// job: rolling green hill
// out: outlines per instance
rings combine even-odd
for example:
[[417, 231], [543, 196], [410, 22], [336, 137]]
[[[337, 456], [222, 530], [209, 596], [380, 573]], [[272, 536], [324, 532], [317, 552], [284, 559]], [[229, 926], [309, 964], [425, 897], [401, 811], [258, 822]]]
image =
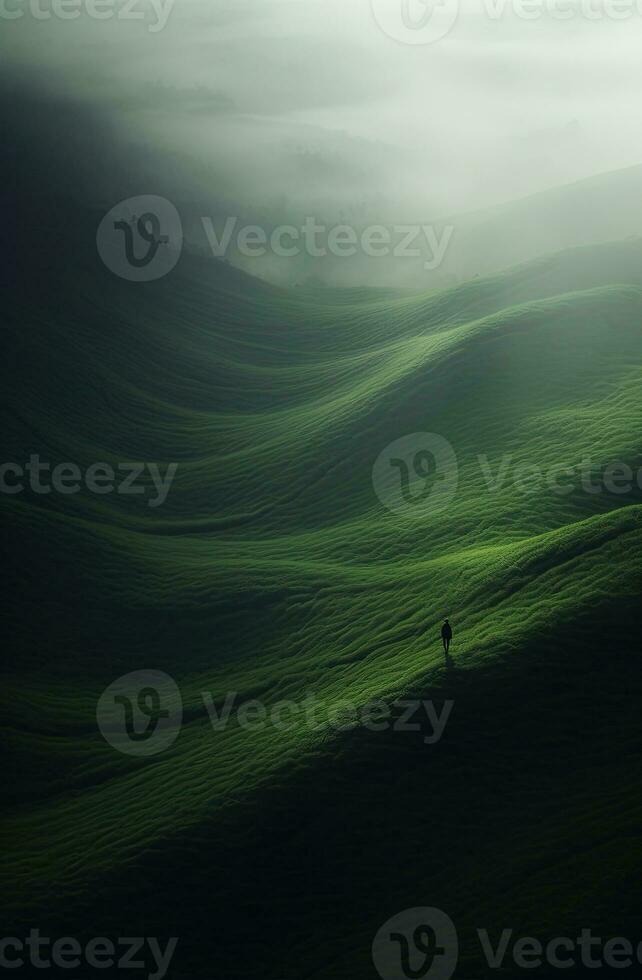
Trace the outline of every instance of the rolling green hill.
[[[588, 493], [576, 471], [559, 494], [534, 475], [526, 490], [514, 483], [517, 466], [604, 468], [615, 462], [642, 469], [642, 242], [569, 251], [443, 292], [418, 295], [360, 291], [347, 296], [282, 291], [218, 264], [186, 255], [172, 275], [148, 285], [121, 282], [84, 255], [51, 268], [47, 303], [35, 288], [5, 313], [2, 409], [6, 459], [24, 463], [32, 452], [53, 464], [144, 461], [179, 466], [165, 503], [150, 508], [151, 485], [145, 494], [4, 494], [11, 651], [4, 656], [3, 736], [19, 761], [1, 823], [13, 846], [4, 856], [2, 904], [18, 912], [11, 934], [37, 923], [54, 934], [95, 934], [179, 936], [171, 977], [367, 978], [374, 976], [369, 947], [380, 924], [404, 907], [435, 905], [449, 912], [463, 935], [478, 926], [547, 937], [590, 926], [604, 934], [638, 936], [641, 796], [639, 694], [642, 491]], [[170, 749], [148, 759], [119, 754], [102, 737], [95, 722], [98, 697], [117, 676], [143, 668], [166, 671], [179, 683], [185, 711], [182, 731]], [[399, 438], [422, 431], [442, 435], [457, 453], [459, 486], [448, 508], [404, 517], [386, 509], [373, 489], [372, 465]], [[441, 742], [425, 744], [429, 727], [413, 733], [328, 724], [327, 709], [403, 697], [455, 702]], [[213, 732], [201, 693], [222, 705], [228, 691], [270, 705], [313, 696], [325, 707], [321, 724], [249, 731], [233, 721]], [[444, 664], [438, 626], [447, 613], [456, 627], [452, 664]], [[464, 939], [461, 978], [486, 976], [475, 947]], [[489, 489], [484, 473], [499, 474], [507, 459], [503, 485]]]

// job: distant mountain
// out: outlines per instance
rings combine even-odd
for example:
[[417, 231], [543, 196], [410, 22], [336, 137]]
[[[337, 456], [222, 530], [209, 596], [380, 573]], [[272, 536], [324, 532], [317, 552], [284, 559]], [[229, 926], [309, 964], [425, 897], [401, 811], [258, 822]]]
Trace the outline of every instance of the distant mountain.
[[453, 224], [455, 229], [442, 271], [466, 278], [479, 274], [486, 275], [532, 259], [570, 247], [622, 240], [642, 236], [642, 165], [622, 170], [603, 174], [486, 210], [446, 218], [443, 224]]

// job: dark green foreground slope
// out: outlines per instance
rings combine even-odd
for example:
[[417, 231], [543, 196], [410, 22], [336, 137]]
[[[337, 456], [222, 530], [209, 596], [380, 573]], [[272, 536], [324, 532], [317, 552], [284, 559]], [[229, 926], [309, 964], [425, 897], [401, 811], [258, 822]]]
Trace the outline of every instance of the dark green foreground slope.
[[[148, 460], [179, 469], [165, 504], [154, 509], [145, 495], [3, 495], [11, 594], [2, 696], [2, 732], [17, 760], [1, 830], [13, 843], [3, 859], [2, 900], [16, 935], [34, 925], [54, 935], [177, 935], [172, 977], [370, 978], [372, 938], [385, 919], [410, 906], [440, 906], [455, 920], [465, 949], [461, 978], [486, 975], [467, 937], [476, 926], [538, 936], [574, 935], [583, 927], [640, 940], [642, 777], [639, 756], [641, 525], [642, 492], [589, 494], [573, 476], [569, 492], [485, 486], [480, 453], [496, 473], [505, 453], [516, 464], [606, 467], [612, 461], [642, 468], [642, 246], [636, 243], [568, 252], [446, 293], [408, 297], [357, 296], [349, 304], [281, 292], [214, 263], [184, 257], [172, 276], [148, 285], [122, 283], [87, 258], [52, 271], [45, 288], [22, 296], [5, 315], [2, 396], [6, 459], [24, 462], [32, 451], [51, 463]], [[230, 690], [270, 705], [313, 695], [327, 706], [409, 696], [456, 702], [441, 742], [427, 746], [423, 734], [318, 728], [213, 731], [202, 703], [203, 690], [219, 704]], [[141, 667], [167, 671], [182, 689], [186, 724], [172, 748], [147, 760], [121, 755], [104, 741], [95, 724], [98, 695], [118, 676]], [[460, 488], [446, 511], [410, 521], [386, 510], [372, 488], [373, 461], [395, 439], [424, 430], [444, 436], [458, 455]], [[445, 666], [437, 629], [445, 613], [455, 622], [454, 664]]]

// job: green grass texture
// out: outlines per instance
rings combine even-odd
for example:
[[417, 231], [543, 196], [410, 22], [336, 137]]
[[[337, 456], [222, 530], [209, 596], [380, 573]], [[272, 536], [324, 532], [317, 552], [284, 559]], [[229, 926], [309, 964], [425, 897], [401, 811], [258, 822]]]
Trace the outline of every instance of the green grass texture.
[[[212, 261], [185, 255], [172, 275], [150, 284], [120, 282], [85, 256], [56, 272], [60, 300], [43, 305], [37, 289], [3, 314], [2, 424], [6, 459], [23, 464], [32, 452], [53, 464], [144, 461], [179, 465], [165, 504], [149, 507], [149, 494], [4, 494], [5, 578], [12, 591], [1, 695], [3, 740], [17, 761], [0, 815], [3, 840], [2, 917], [16, 930], [37, 926], [66, 935], [173, 935], [180, 937], [171, 977], [367, 979], [374, 976], [369, 947], [380, 924], [407, 906], [438, 905], [465, 931], [509, 927], [544, 938], [587, 927], [640, 940], [642, 785], [639, 727], [642, 554], [642, 491], [587, 493], [575, 477], [567, 494], [514, 484], [513, 468], [620, 464], [642, 469], [642, 242], [630, 241], [567, 251], [441, 292], [281, 290]], [[206, 690], [219, 705], [231, 690], [243, 701], [302, 701], [310, 691], [327, 707], [411, 697], [455, 702], [440, 743], [428, 746], [423, 735], [322, 725], [248, 731], [235, 722], [214, 732], [201, 699]], [[177, 681], [184, 703], [184, 726], [172, 747], [150, 759], [120, 755], [102, 738], [95, 720], [100, 692], [121, 674], [144, 668], [166, 671]], [[442, 435], [457, 453], [460, 484], [448, 508], [412, 519], [386, 509], [372, 487], [373, 462], [394, 440], [421, 431]], [[486, 977], [477, 949], [463, 939], [459, 978]], [[451, 665], [445, 663], [438, 628], [448, 614], [455, 630]], [[497, 473], [504, 458], [511, 472], [501, 486], [488, 488], [479, 456]]]

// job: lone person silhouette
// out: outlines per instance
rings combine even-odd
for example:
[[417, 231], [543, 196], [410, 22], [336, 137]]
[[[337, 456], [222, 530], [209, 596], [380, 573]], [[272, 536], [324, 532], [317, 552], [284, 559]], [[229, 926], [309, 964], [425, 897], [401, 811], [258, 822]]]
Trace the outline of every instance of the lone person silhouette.
[[444, 649], [446, 656], [448, 656], [450, 643], [453, 635], [451, 626], [447, 618], [441, 629], [441, 633]]

